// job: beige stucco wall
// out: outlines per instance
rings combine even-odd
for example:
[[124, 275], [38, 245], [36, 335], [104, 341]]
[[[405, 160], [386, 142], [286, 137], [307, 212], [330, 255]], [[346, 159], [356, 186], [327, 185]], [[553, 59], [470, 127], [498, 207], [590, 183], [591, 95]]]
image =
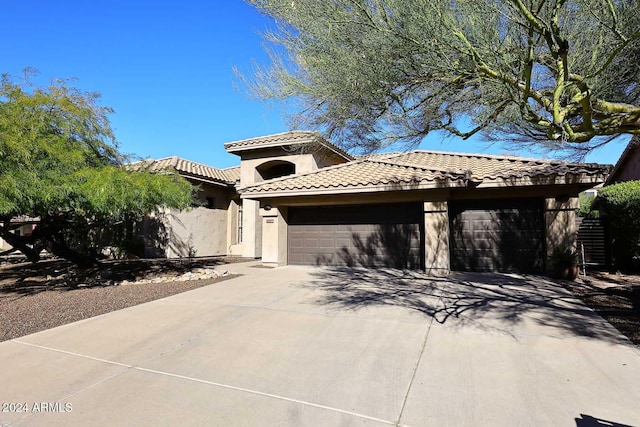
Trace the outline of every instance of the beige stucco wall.
[[243, 248], [242, 244], [230, 244], [227, 253], [227, 255], [232, 256], [237, 256], [241, 257], [243, 252]]
[[11, 248], [11, 245], [10, 245], [5, 241], [1, 238], [0, 239], [0, 250], [7, 250]]
[[168, 241], [165, 249], [167, 258], [174, 258], [192, 256], [206, 256], [227, 255], [226, 226], [226, 210], [198, 207], [187, 211], [172, 211], [166, 214], [168, 235]]
[[214, 198], [215, 202], [215, 209], [226, 210], [228, 209], [231, 202], [234, 191], [230, 188], [196, 181], [191, 181], [194, 185], [198, 185], [199, 189], [196, 197], [202, 206], [206, 206], [208, 197]]
[[250, 200], [243, 200], [243, 230], [242, 253], [242, 257], [257, 258], [261, 257], [262, 251], [262, 219], [259, 214], [260, 204], [258, 201]]
[[437, 274], [447, 274], [450, 269], [449, 234], [449, 224], [448, 205], [446, 201], [438, 201], [434, 202], [424, 202], [425, 251], [425, 270], [430, 273]]
[[[579, 205], [579, 201], [577, 197], [572, 197], [565, 200], [561, 199], [549, 198], [545, 199], [545, 205], [546, 247], [547, 257], [551, 254], [555, 247], [576, 249], [576, 245], [577, 229], [575, 220], [576, 216], [575, 211]], [[550, 268], [549, 262], [546, 269]]]
[[272, 208], [268, 210], [264, 209], [260, 209], [260, 213], [263, 222], [262, 231], [262, 259], [263, 263], [267, 264], [286, 265], [288, 252], [287, 243], [287, 233], [286, 208], [276, 209], [278, 208]]
[[256, 168], [265, 163], [277, 160], [290, 162], [295, 164], [295, 174], [305, 173], [329, 166], [344, 162], [347, 160], [329, 151], [310, 152], [306, 152], [293, 149], [291, 150], [280, 147], [275, 147], [239, 153], [241, 157], [240, 170], [240, 178], [241, 186], [247, 186], [261, 181], [262, 179]]
[[256, 168], [265, 163], [276, 160], [280, 160], [290, 162], [295, 165], [296, 174], [308, 172], [318, 169], [318, 164], [312, 154], [299, 154], [287, 152], [281, 148], [275, 148], [270, 150], [262, 150], [258, 152], [243, 153], [240, 166], [240, 185], [243, 187], [262, 181], [262, 179]]
[[273, 263], [277, 264], [279, 262], [278, 255], [279, 240], [278, 239], [278, 224], [280, 220], [277, 209], [272, 208], [268, 211], [261, 209], [260, 213], [262, 218], [262, 261], [265, 263]]
[[[145, 240], [145, 256], [164, 256], [168, 258], [192, 257], [228, 255], [228, 239], [229, 231], [228, 222], [229, 210], [234, 192], [232, 189], [223, 186], [190, 180], [191, 183], [199, 187], [197, 198], [203, 206], [195, 206], [185, 211], [165, 210], [157, 214], [147, 216], [143, 223], [143, 233]], [[214, 207], [207, 207], [207, 198], [214, 198]]]

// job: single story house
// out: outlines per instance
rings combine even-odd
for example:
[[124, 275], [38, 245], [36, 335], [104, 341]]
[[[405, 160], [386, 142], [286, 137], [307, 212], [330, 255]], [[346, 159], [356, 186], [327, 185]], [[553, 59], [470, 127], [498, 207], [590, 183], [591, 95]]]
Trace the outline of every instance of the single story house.
[[185, 256], [188, 249], [197, 256], [229, 254], [261, 259], [266, 264], [346, 265], [385, 266], [445, 273], [451, 270], [541, 272], [548, 268], [546, 259], [555, 247], [568, 247], [576, 244], [575, 210], [578, 205], [578, 193], [605, 181], [610, 166], [513, 157], [418, 150], [354, 158], [314, 132], [293, 131], [227, 143], [226, 150], [240, 157], [240, 167], [221, 170], [174, 157], [150, 162], [148, 166], [156, 170], [170, 167], [200, 187], [202, 205], [188, 212], [167, 212], [166, 227], [175, 238], [163, 249], [166, 256]]

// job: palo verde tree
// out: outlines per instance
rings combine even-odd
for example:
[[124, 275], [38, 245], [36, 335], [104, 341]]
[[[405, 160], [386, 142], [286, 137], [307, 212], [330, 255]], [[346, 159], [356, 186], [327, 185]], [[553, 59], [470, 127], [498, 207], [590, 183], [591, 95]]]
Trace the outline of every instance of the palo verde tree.
[[294, 100], [300, 109], [292, 124], [319, 128], [347, 148], [375, 149], [390, 142], [416, 143], [431, 131], [441, 131], [467, 138], [478, 132], [491, 139], [508, 139], [542, 145], [549, 149], [567, 149], [588, 150], [619, 135], [640, 133], [640, 3], [635, 0], [246, 0], [275, 19], [276, 28], [265, 36], [271, 47], [272, 66], [266, 69], [258, 67], [248, 80], [253, 92], [264, 98]]
[[[26, 80], [20, 83], [4, 74], [0, 88], [0, 237], [35, 262], [39, 260], [42, 248], [82, 266], [93, 264], [101, 247], [90, 238], [98, 230], [103, 230], [129, 218], [139, 218], [162, 207], [187, 208], [192, 200], [191, 185], [175, 174], [153, 174], [124, 167], [125, 158], [118, 152], [117, 144], [108, 120], [109, 108], [98, 106], [98, 94], [83, 92], [68, 86], [66, 81], [56, 81], [46, 88], [35, 87]], [[38, 222], [31, 236], [21, 236], [14, 233], [15, 227], [27, 218]]]

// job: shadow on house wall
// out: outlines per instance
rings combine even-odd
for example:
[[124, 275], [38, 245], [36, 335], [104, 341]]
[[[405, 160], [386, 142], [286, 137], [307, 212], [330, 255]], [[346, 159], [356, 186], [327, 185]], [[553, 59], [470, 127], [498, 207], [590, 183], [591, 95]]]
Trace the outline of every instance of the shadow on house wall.
[[105, 248], [104, 254], [110, 258], [122, 259], [127, 258], [149, 258], [186, 257], [195, 256], [191, 242], [176, 234], [169, 225], [169, 219], [175, 223], [181, 224], [180, 219], [171, 214], [157, 213], [152, 216], [146, 216], [141, 220], [126, 220], [109, 229], [98, 230], [92, 239], [98, 239]]
[[380, 224], [373, 226], [374, 230], [369, 236], [354, 232], [351, 233], [351, 247], [343, 246], [338, 253], [340, 264], [351, 267], [355, 266], [370, 267], [389, 267], [401, 269], [415, 269], [424, 268], [423, 260], [424, 236], [423, 228], [416, 224]]
[[162, 213], [151, 217], [145, 217], [139, 229], [139, 237], [143, 239], [144, 243], [144, 256], [153, 258], [156, 257], [192, 257], [196, 256], [190, 236], [186, 240], [172, 230], [172, 227], [168, 226], [169, 218], [174, 222], [184, 227], [184, 225], [179, 218], [171, 214]]

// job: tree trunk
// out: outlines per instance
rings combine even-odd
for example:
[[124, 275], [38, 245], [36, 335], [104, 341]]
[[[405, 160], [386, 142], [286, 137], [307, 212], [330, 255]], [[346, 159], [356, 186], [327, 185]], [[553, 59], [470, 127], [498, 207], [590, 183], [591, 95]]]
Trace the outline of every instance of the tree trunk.
[[93, 257], [83, 254], [72, 249], [63, 241], [56, 241], [52, 239], [44, 242], [46, 247], [49, 252], [57, 256], [72, 262], [81, 268], [86, 268], [98, 265], [97, 260]]
[[9, 231], [2, 229], [0, 232], [0, 237], [8, 243], [14, 248], [22, 253], [26, 256], [28, 260], [34, 263], [38, 262], [41, 259], [40, 254], [40, 250], [34, 249], [28, 246], [25, 241], [22, 237]]
[[94, 266], [98, 264], [97, 260], [92, 256], [81, 253], [70, 248], [66, 243], [60, 232], [55, 233], [51, 233], [51, 228], [46, 226], [41, 227], [37, 227], [32, 236], [28, 238], [18, 235], [14, 233], [6, 227], [0, 228], [0, 237], [12, 246], [15, 250], [19, 251], [26, 256], [29, 261], [35, 263], [41, 260], [40, 253], [44, 247], [52, 254], [64, 259], [71, 261], [79, 267], [84, 268]]

